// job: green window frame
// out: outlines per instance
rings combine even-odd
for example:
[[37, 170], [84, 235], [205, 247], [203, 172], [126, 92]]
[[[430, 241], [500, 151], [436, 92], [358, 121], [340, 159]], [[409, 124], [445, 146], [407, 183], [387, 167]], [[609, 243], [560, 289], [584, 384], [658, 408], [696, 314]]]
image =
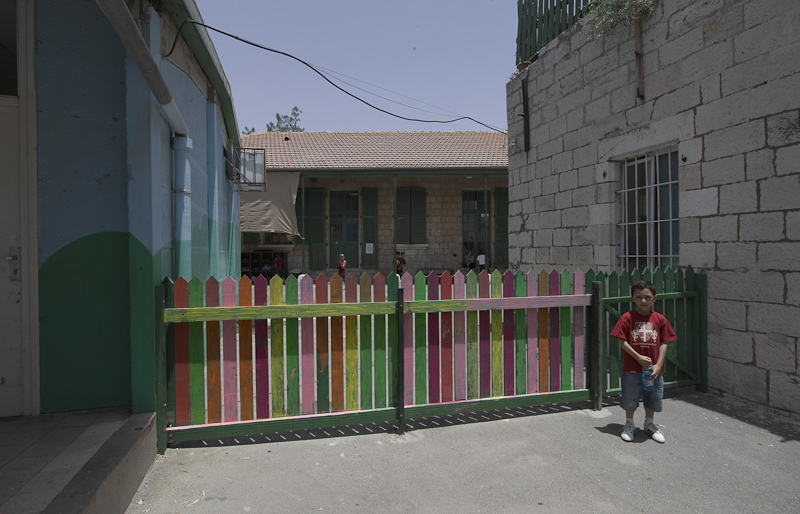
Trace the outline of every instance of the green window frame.
[[427, 193], [424, 188], [412, 187], [405, 187], [396, 189], [396, 240], [398, 244], [427, 244], [427, 207], [426, 203]]

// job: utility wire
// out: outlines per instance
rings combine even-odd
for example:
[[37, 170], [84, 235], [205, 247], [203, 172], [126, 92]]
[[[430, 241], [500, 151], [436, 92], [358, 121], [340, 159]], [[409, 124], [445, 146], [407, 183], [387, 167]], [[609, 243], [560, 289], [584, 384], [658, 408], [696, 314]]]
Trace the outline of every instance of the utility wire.
[[198, 25], [249, 45], [268, 51], [291, 58], [310, 68], [319, 75], [332, 86], [358, 101], [376, 110], [391, 116], [408, 121], [427, 123], [440, 123], [442, 124], [451, 123], [462, 120], [469, 120], [494, 131], [505, 133], [505, 131], [497, 129], [468, 116], [463, 116], [450, 120], [425, 120], [405, 117], [391, 112], [376, 106], [342, 88], [331, 80], [314, 66], [299, 58], [285, 52], [267, 47], [263, 45], [250, 41], [195, 20], [187, 19], [181, 24], [174, 40], [172, 47], [165, 57], [169, 57], [173, 52], [176, 46], [182, 30], [186, 24], [191, 24]]

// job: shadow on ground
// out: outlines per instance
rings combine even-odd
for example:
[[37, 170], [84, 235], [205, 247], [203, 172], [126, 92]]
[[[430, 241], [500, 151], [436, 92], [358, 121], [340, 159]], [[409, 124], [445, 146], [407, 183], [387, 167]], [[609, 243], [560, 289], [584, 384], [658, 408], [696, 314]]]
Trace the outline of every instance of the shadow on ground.
[[701, 408], [727, 416], [768, 431], [781, 438], [781, 442], [800, 441], [800, 417], [752, 402], [727, 395], [717, 391], [706, 393], [698, 393], [691, 390], [687, 390], [673, 396], [674, 400], [686, 402]]
[[[397, 433], [397, 421], [384, 422], [356, 424], [333, 427], [290, 431], [273, 433], [210, 439], [169, 444], [169, 448], [201, 448], [297, 441], [373, 434], [378, 433]], [[588, 402], [576, 402], [571, 403], [501, 409], [476, 412], [453, 413], [441, 416], [407, 419], [405, 423], [405, 431], [478, 423], [506, 419], [544, 415], [585, 409], [589, 407]]]

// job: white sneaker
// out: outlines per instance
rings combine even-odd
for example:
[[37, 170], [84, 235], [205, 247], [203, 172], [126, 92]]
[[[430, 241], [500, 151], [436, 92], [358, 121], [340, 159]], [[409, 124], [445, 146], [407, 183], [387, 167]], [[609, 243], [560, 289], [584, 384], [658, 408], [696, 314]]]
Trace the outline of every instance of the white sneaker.
[[633, 441], [635, 428], [634, 423], [626, 422], [624, 426], [620, 436], [624, 441], [629, 442]]
[[646, 423], [644, 427], [644, 431], [650, 436], [650, 438], [659, 443], [665, 443], [665, 438], [663, 434], [654, 423], [650, 422], [651, 423]]

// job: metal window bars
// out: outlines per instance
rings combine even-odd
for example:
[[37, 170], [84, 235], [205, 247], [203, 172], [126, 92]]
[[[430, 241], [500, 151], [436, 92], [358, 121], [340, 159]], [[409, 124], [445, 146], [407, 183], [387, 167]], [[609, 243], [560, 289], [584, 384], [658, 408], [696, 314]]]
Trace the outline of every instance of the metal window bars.
[[620, 224], [621, 240], [620, 267], [625, 270], [665, 268], [679, 266], [678, 152], [676, 148], [668, 148], [624, 160], [622, 164], [622, 187], [620, 191], [622, 215]]

